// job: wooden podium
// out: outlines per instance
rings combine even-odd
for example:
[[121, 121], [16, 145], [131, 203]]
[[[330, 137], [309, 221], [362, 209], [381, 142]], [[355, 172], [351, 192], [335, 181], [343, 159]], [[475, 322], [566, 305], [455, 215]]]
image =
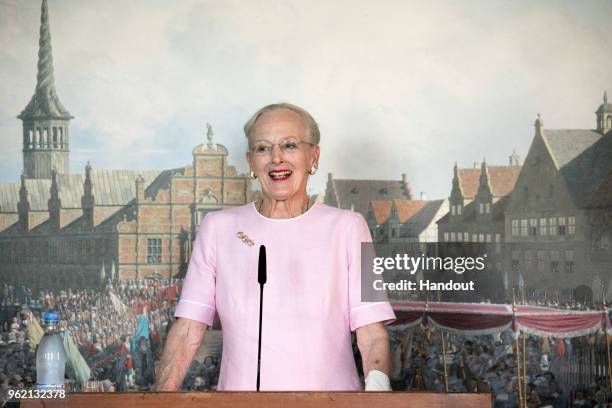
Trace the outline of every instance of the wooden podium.
[[234, 392], [148, 392], [146, 393], [70, 393], [63, 399], [21, 400], [21, 406], [30, 408], [55, 407], [120, 408], [214, 407], [231, 408], [283, 408], [287, 407], [310, 408], [330, 407], [339, 408], [404, 408], [413, 407], [424, 408], [437, 407], [460, 408], [492, 407], [492, 394], [456, 393], [403, 392]]

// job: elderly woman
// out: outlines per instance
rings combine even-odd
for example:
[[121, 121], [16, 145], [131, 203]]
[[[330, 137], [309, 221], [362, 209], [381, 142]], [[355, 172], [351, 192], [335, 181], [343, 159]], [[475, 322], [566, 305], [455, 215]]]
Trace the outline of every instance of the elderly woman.
[[355, 331], [366, 377], [366, 390], [389, 390], [389, 339], [383, 323], [395, 319], [394, 314], [388, 302], [369, 303], [361, 301], [361, 242], [372, 241], [367, 225], [360, 214], [312, 202], [307, 195], [307, 179], [316, 172], [320, 153], [318, 125], [307, 111], [291, 104], [277, 104], [264, 107], [254, 114], [244, 127], [249, 147], [246, 157], [250, 167], [250, 176], [259, 180], [263, 197], [257, 202], [208, 214], [199, 228], [180, 300], [175, 315], [178, 319], [169, 333], [157, 379], [157, 390], [178, 390], [192, 359], [217, 311], [223, 330], [223, 350], [218, 390], [254, 390], [256, 385], [258, 337], [259, 289], [257, 274], [259, 246], [265, 244], [267, 252], [267, 281], [263, 306], [263, 324], [261, 370], [261, 390], [363, 390], [357, 371], [351, 345], [351, 331]]

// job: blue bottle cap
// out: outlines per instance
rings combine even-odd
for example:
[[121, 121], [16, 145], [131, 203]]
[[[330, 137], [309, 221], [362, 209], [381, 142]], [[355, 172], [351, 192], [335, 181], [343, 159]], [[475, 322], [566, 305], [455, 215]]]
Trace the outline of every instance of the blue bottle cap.
[[44, 324], [57, 324], [59, 321], [59, 314], [55, 312], [45, 312], [43, 315]]

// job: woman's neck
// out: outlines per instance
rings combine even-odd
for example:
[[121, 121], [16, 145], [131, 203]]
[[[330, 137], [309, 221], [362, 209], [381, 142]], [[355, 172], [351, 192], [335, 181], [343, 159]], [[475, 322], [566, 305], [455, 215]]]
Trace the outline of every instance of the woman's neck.
[[294, 218], [306, 212], [311, 206], [310, 200], [306, 194], [304, 194], [299, 197], [286, 200], [276, 200], [264, 196], [264, 197], [255, 203], [259, 213], [268, 218], [275, 219], [285, 219]]

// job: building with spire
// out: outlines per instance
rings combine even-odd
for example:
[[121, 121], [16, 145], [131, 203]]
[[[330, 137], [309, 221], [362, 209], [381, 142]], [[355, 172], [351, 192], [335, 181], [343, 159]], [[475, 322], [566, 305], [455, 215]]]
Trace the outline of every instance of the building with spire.
[[612, 142], [612, 107], [604, 93], [603, 102], [596, 111], [596, 121], [594, 129], [546, 129], [542, 118], [539, 114], [534, 124], [535, 134], [506, 210], [505, 228], [509, 249], [508, 266], [512, 273], [515, 286], [522, 275], [527, 291], [548, 291], [548, 297], [557, 294], [565, 298], [572, 297], [579, 301], [590, 300], [592, 293], [599, 293], [601, 288], [592, 288], [593, 282], [602, 282], [607, 285], [612, 284], [610, 269], [612, 262]]
[[490, 245], [490, 250], [488, 255], [487, 276], [479, 276], [479, 294], [489, 299], [502, 302], [506, 301], [503, 288], [504, 254], [503, 248], [505, 241], [505, 212], [521, 169], [520, 157], [514, 151], [509, 157], [508, 165], [489, 165], [484, 158], [480, 165], [476, 163], [470, 168], [459, 168], [458, 164], [454, 163], [451, 192], [449, 198], [450, 211], [438, 221], [438, 239], [440, 243], [477, 243]]
[[60, 101], [55, 88], [54, 72], [48, 9], [46, 0], [42, 0], [39, 47], [37, 70], [37, 81], [35, 91], [30, 101], [18, 117], [23, 123], [23, 172], [27, 178], [36, 179], [50, 179], [53, 168], [59, 174], [69, 174], [69, 121], [73, 118]]
[[24, 284], [36, 288], [97, 287], [101, 276], [110, 277], [112, 270], [116, 279], [181, 276], [185, 271], [198, 225], [207, 212], [244, 204], [252, 198], [250, 179], [244, 174], [240, 174], [228, 163], [228, 151], [223, 145], [213, 142], [213, 127], [207, 123], [204, 142], [192, 150], [192, 164], [168, 170], [139, 170], [95, 169], [89, 161], [85, 164], [83, 174], [69, 174], [70, 121], [73, 117], [60, 102], [55, 88], [49, 17], [47, 1], [42, 0], [36, 90], [30, 101], [18, 117], [23, 121], [23, 169], [20, 182], [0, 184], [0, 283]]

